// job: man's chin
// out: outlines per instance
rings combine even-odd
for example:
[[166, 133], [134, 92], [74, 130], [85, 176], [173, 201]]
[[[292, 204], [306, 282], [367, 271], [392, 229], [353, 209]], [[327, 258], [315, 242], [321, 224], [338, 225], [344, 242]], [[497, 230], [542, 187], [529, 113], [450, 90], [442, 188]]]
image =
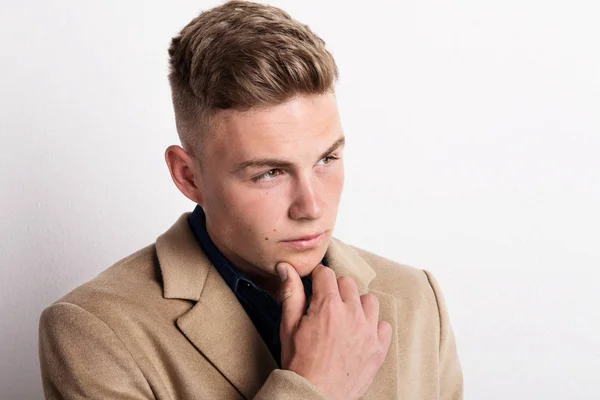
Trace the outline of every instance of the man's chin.
[[275, 268], [278, 262], [285, 262], [293, 266], [301, 277], [309, 276], [313, 271], [323, 260], [323, 258], [328, 249], [330, 241], [329, 235], [326, 236], [318, 246], [308, 249], [303, 249], [299, 250], [290, 248], [286, 246], [278, 246], [273, 254], [272, 263], [268, 269], [272, 271], [273, 274], [278, 275]]
[[312, 274], [313, 270], [316, 268], [319, 263], [314, 263], [316, 264], [308, 264], [294, 265], [294, 267], [298, 273], [301, 278], [305, 277]]
[[301, 278], [310, 275], [313, 271], [322, 261], [327, 248], [324, 249], [317, 249], [309, 253], [303, 253], [289, 254], [284, 257], [280, 261], [284, 261], [292, 265], [296, 270]]

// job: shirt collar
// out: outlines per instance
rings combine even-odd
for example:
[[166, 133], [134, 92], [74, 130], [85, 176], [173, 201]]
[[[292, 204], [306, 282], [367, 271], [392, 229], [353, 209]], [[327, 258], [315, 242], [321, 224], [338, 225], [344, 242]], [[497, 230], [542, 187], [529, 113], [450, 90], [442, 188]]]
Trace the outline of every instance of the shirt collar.
[[256, 285], [240, 271], [233, 267], [228, 260], [218, 249], [210, 237], [206, 229], [206, 216], [201, 206], [197, 205], [189, 217], [189, 221], [191, 228], [199, 243], [209, 259], [217, 269], [225, 281], [232, 290], [237, 293], [239, 282], [244, 281], [248, 283], [252, 286]]

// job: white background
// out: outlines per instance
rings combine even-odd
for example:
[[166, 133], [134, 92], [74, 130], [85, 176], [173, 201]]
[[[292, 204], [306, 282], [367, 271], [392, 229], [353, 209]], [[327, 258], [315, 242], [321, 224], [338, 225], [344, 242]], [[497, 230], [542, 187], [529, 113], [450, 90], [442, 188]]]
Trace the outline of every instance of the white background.
[[[596, 1], [473, 0], [365, 1], [274, 1], [325, 39], [341, 70], [337, 96], [348, 141], [346, 154], [347, 182], [335, 234], [341, 239], [398, 261], [432, 271], [442, 285], [457, 338], [468, 399], [600, 399], [600, 294], [600, 13]], [[39, 1], [3, 2], [0, 10], [0, 399], [42, 399], [37, 352], [37, 321], [42, 308], [124, 256], [148, 244], [193, 206], [173, 185], [163, 158], [164, 148], [177, 141], [167, 78], [167, 49], [171, 38], [200, 11], [219, 3], [210, 1]]]

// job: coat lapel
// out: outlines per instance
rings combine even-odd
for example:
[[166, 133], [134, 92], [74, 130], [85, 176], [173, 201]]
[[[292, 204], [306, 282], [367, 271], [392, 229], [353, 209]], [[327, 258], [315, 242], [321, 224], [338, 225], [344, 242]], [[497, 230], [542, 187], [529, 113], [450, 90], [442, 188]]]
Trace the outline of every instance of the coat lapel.
[[234, 294], [225, 283], [214, 267], [209, 273], [201, 298], [192, 309], [177, 320], [177, 325], [185, 335], [246, 398], [250, 399], [256, 394], [273, 369], [277, 369], [277, 365], [264, 341]]
[[[156, 249], [163, 280], [163, 294], [165, 298], [197, 301], [192, 308], [177, 319], [177, 325], [190, 342], [230, 381], [243, 396], [249, 399], [255, 395], [271, 372], [277, 365], [264, 341], [234, 294], [202, 251], [188, 224], [189, 213], [184, 213], [171, 228], [156, 240]], [[389, 398], [389, 393], [397, 393], [397, 336], [396, 305], [393, 296], [368, 289], [368, 285], [375, 276], [375, 272], [353, 249], [333, 237], [325, 256], [329, 266], [338, 276], [351, 276], [356, 281], [360, 294], [371, 293], [377, 297], [380, 303], [380, 319], [388, 321], [392, 326], [393, 338], [386, 359], [376, 377], [371, 389], [363, 399]]]
[[172, 227], [157, 239], [156, 248], [163, 280], [164, 297], [198, 301], [191, 309], [177, 319], [177, 325], [190, 342], [202, 353], [245, 398], [253, 398], [270, 373], [277, 365], [265, 343], [236, 297], [201, 249], [189, 226], [187, 219], [190, 213], [184, 213]]

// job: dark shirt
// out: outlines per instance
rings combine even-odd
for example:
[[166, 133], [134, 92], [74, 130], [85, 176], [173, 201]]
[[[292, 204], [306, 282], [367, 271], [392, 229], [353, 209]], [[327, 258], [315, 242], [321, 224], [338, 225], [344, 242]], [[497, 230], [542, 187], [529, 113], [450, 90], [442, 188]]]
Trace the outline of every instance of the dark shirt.
[[[204, 212], [200, 205], [197, 205], [188, 220], [194, 234], [208, 258], [234, 293], [245, 310], [263, 339], [277, 363], [281, 368], [281, 347], [279, 329], [282, 312], [281, 305], [266, 291], [258, 287], [240, 271], [220, 252], [211, 239], [206, 229], [206, 221]], [[307, 300], [309, 299], [312, 293], [312, 283], [309, 275], [302, 279]], [[321, 264], [326, 265], [325, 258]]]

